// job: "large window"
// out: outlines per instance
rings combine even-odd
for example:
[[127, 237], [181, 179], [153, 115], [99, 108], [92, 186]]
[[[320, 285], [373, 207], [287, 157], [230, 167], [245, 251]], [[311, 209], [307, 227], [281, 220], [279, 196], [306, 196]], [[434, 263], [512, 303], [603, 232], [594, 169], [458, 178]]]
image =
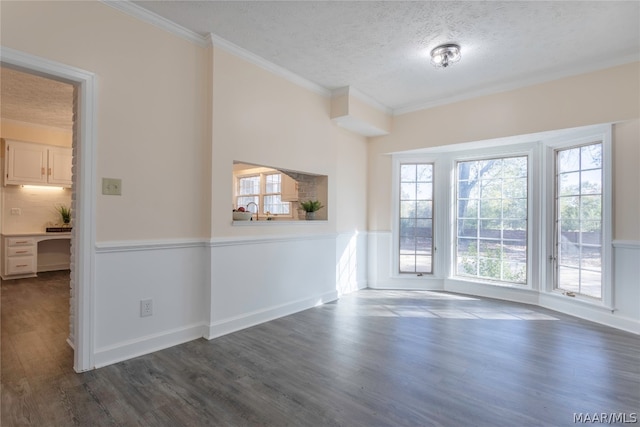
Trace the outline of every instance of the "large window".
[[522, 284], [527, 282], [527, 225], [528, 177], [527, 156], [521, 156], [458, 162], [456, 170], [456, 217], [457, 221], [455, 266], [457, 275], [473, 277], [486, 280]]
[[290, 215], [290, 203], [281, 201], [281, 183], [282, 177], [280, 173], [264, 173], [246, 176], [241, 176], [237, 178], [237, 194], [236, 203], [237, 207], [243, 206], [252, 212], [258, 212], [262, 215], [271, 214], [286, 215]]
[[556, 177], [555, 222], [556, 226], [555, 239], [555, 289], [600, 299], [602, 295], [602, 251], [603, 229], [602, 215], [603, 209], [603, 152], [601, 142], [556, 151]]
[[411, 163], [413, 164], [401, 164], [400, 168], [399, 251], [399, 273], [432, 273], [433, 245], [433, 164]]

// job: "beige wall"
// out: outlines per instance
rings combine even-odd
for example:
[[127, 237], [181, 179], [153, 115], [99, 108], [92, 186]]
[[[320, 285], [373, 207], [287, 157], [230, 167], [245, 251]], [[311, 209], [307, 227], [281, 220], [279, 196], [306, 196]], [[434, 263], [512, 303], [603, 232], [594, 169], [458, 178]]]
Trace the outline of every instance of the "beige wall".
[[[335, 231], [343, 208], [350, 208], [338, 202], [357, 192], [364, 200], [366, 183], [363, 179], [346, 181], [340, 178], [346, 169], [364, 172], [366, 166], [364, 153], [366, 148], [364, 138], [344, 134], [330, 120], [330, 99], [300, 87], [255, 65], [249, 63], [223, 50], [214, 48], [213, 61], [213, 112], [212, 163], [213, 167], [212, 236], [217, 237], [252, 235], [310, 233]], [[303, 172], [328, 176], [329, 199], [327, 203], [329, 222], [289, 226], [280, 224], [259, 228], [248, 226], [239, 227], [231, 225], [232, 193], [232, 169], [234, 160]], [[351, 228], [364, 225], [365, 213], [358, 219], [352, 216], [340, 222], [340, 227]]]
[[[640, 187], [637, 164], [639, 139], [637, 121], [640, 116], [640, 73], [639, 62], [551, 82], [512, 91], [482, 97], [394, 117], [393, 130], [390, 135], [371, 139], [369, 155], [369, 170], [377, 172], [369, 178], [369, 225], [371, 230], [391, 230], [391, 187], [391, 158], [387, 153], [547, 131], [611, 122], [626, 122], [615, 126], [614, 130], [615, 192], [615, 239], [640, 240], [637, 216], [640, 194], [628, 189]], [[635, 206], [636, 217], [626, 213]], [[623, 201], [620, 196], [621, 191], [629, 194]]]
[[207, 53], [204, 49], [95, 1], [73, 2], [6, 2], [2, 2], [1, 41], [3, 46], [95, 73], [97, 80], [97, 177], [122, 178], [122, 196], [97, 196], [97, 241], [175, 238], [194, 238], [208, 235], [208, 219], [209, 194], [206, 186], [210, 175], [207, 150]]
[[614, 188], [613, 201], [615, 208], [613, 230], [614, 238], [624, 240], [640, 240], [640, 119], [615, 124], [613, 136], [613, 149], [614, 153], [613, 160], [614, 180], [613, 184]]

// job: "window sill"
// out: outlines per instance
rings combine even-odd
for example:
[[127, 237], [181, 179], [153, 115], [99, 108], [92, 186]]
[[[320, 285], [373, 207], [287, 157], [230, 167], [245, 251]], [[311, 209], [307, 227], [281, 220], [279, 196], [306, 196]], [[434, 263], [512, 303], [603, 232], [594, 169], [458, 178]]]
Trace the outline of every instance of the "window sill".
[[447, 279], [474, 284], [485, 285], [495, 287], [501, 287], [515, 289], [528, 290], [532, 290], [531, 286], [524, 284], [505, 282], [486, 280], [479, 278], [475, 278], [467, 276], [452, 276]]
[[617, 309], [606, 304], [603, 301], [592, 298], [579, 295], [572, 296], [566, 295], [561, 291], [554, 290], [549, 292], [541, 292], [541, 295], [561, 301], [578, 304], [583, 306], [587, 306], [591, 308], [600, 309], [604, 311], [611, 312], [617, 311]]
[[263, 226], [286, 225], [304, 225], [325, 224], [329, 221], [325, 220], [256, 220], [250, 221], [232, 221], [232, 226], [248, 227], [257, 226]]

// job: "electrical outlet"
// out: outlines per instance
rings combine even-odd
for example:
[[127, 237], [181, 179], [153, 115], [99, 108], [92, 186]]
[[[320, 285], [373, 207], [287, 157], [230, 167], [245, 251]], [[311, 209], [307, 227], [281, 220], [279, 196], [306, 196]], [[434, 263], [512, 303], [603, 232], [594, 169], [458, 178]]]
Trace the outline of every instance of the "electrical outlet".
[[152, 299], [146, 299], [140, 301], [140, 317], [147, 317], [152, 315], [153, 313], [153, 303]]
[[19, 208], [11, 208], [11, 212], [10, 210], [11, 215], [21, 215], [21, 209]]

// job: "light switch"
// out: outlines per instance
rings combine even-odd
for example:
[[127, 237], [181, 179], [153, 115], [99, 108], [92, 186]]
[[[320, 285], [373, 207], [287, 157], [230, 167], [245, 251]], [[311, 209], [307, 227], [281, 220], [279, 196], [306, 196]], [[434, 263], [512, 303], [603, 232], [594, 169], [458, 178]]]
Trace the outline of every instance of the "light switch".
[[121, 195], [121, 179], [109, 178], [102, 178], [102, 195]]

